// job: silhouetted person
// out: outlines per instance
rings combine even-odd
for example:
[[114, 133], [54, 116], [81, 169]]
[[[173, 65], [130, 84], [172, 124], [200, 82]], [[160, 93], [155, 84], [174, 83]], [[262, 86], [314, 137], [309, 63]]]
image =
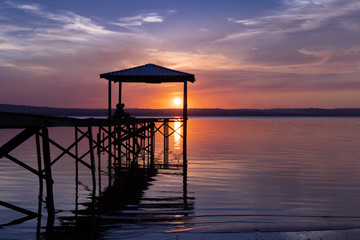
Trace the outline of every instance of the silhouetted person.
[[124, 109], [125, 105], [123, 104], [117, 104], [116, 106], [116, 110], [113, 116], [113, 118], [129, 118], [130, 116], [129, 114], [124, 111]]

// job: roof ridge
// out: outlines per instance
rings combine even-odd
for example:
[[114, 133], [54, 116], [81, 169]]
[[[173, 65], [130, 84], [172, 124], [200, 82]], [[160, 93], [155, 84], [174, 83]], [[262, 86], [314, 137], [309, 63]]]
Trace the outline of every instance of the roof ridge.
[[143, 65], [126, 69], [100, 74], [100, 78], [103, 78], [114, 81], [141, 82], [142, 80], [146, 82], [152, 82], [156, 83], [161, 82], [180, 82], [187, 81], [194, 82], [195, 78], [193, 74], [187, 73], [157, 65], [152, 63], [147, 64]]

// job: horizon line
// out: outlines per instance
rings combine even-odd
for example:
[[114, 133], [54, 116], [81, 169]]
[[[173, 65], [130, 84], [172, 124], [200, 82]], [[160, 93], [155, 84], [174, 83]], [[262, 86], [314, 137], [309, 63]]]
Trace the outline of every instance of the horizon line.
[[[207, 107], [202, 107], [188, 108], [189, 111], [189, 109], [200, 110], [282, 110], [293, 109], [293, 110], [297, 109], [301, 110], [302, 109], [307, 109], [326, 110], [347, 109], [360, 109], [360, 105], [359, 107], [336, 107], [332, 108], [314, 107], [284, 107], [262, 108], [235, 108]], [[27, 107], [42, 108], [63, 109], [74, 109], [93, 110], [108, 110], [108, 108], [97, 108], [75, 107], [63, 107], [41, 106], [28, 105], [18, 104], [6, 104], [0, 103], [0, 106], [5, 106], [3, 105], [18, 107]], [[125, 108], [125, 109], [144, 110], [181, 110], [184, 108], [151, 108], [133, 107]], [[117, 109], [114, 107], [110, 109]]]

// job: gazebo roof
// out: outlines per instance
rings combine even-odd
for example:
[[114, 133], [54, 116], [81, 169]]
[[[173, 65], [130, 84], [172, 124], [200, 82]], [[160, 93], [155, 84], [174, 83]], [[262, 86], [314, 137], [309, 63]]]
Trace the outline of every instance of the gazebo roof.
[[153, 64], [147, 64], [141, 66], [112, 72], [100, 74], [100, 78], [104, 78], [116, 82], [139, 82], [152, 83], [173, 82], [183, 82], [188, 81], [194, 83], [195, 79], [194, 75], [187, 73], [170, 69]]

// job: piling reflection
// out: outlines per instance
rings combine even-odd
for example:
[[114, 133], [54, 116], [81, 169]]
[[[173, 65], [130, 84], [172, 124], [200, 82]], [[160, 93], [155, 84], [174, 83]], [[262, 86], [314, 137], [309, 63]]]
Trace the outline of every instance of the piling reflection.
[[[114, 229], [122, 229], [125, 231], [144, 227], [146, 228], [163, 226], [161, 231], [170, 232], [174, 231], [178, 225], [183, 226], [193, 214], [194, 208], [193, 198], [189, 198], [187, 192], [179, 196], [157, 197], [145, 197], [144, 194], [155, 181], [155, 177], [159, 174], [165, 174], [153, 170], [137, 168], [131, 169], [118, 169], [115, 171], [114, 178], [112, 185], [107, 187], [100, 195], [85, 203], [76, 204], [71, 216], [67, 216], [57, 217], [60, 222], [59, 226], [55, 226], [51, 231], [46, 231], [40, 238], [65, 239], [97, 239], [102, 237], [105, 232]], [[183, 191], [187, 190], [187, 177], [183, 178]]]

